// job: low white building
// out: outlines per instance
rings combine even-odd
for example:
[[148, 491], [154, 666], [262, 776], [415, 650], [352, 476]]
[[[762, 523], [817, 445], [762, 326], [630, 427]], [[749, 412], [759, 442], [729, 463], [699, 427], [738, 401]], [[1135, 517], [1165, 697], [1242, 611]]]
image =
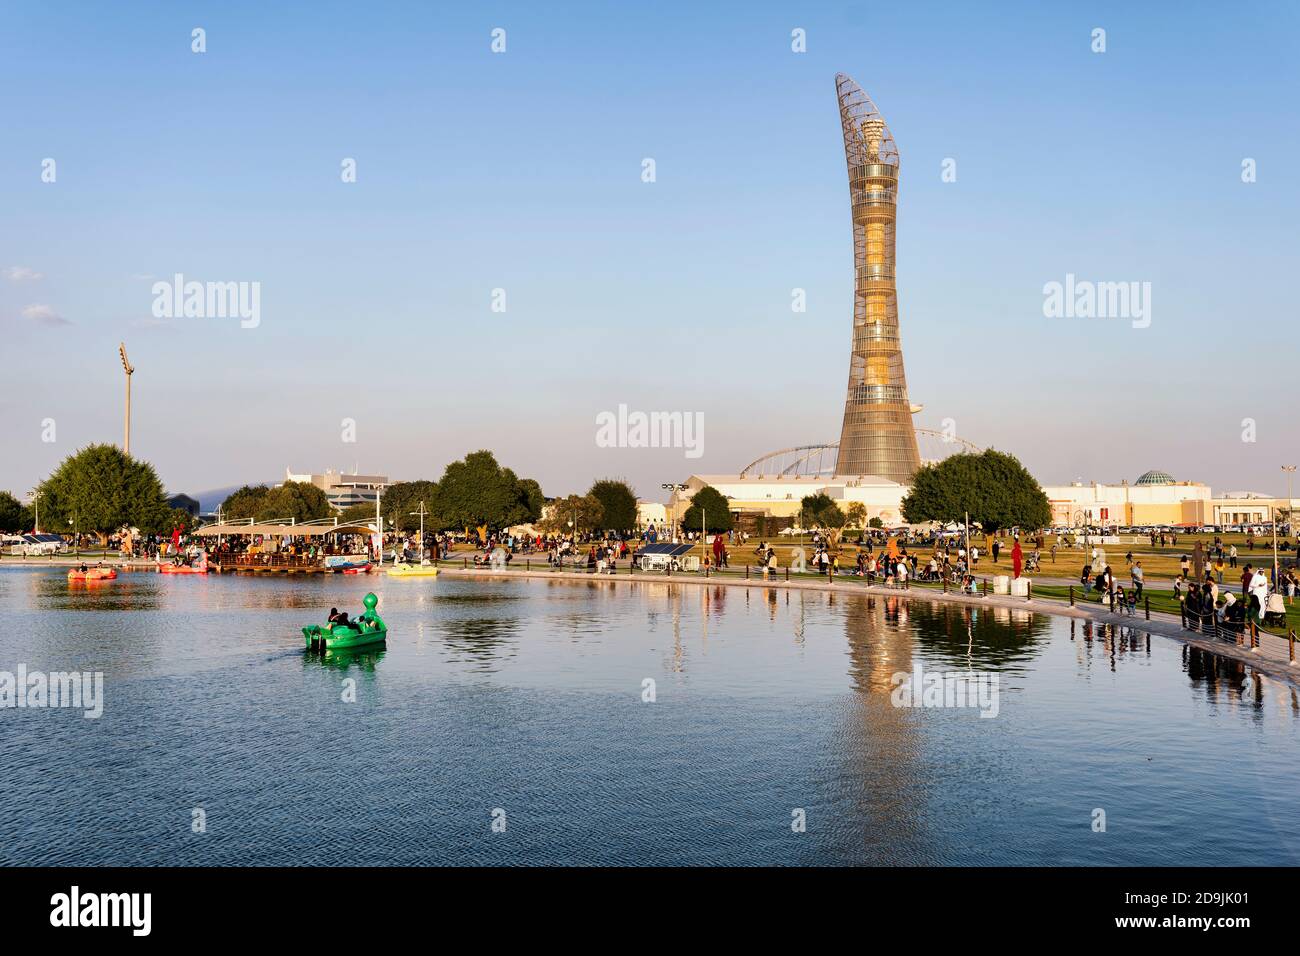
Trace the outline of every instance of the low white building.
[[287, 467], [284, 481], [311, 484], [322, 489], [333, 507], [339, 510], [358, 504], [374, 505], [381, 492], [391, 484], [388, 476], [376, 475], [346, 474], [330, 470], [322, 474], [294, 473]]
[[908, 489], [903, 485], [875, 476], [838, 477], [812, 476], [746, 477], [738, 475], [692, 475], [684, 482], [685, 488], [673, 492], [667, 507], [668, 517], [677, 522], [689, 506], [691, 498], [704, 487], [711, 486], [729, 500], [733, 516], [743, 516], [798, 520], [802, 498], [822, 492], [833, 499], [845, 510], [856, 501], [864, 505], [868, 521], [877, 517], [886, 527], [902, 524], [901, 502]]

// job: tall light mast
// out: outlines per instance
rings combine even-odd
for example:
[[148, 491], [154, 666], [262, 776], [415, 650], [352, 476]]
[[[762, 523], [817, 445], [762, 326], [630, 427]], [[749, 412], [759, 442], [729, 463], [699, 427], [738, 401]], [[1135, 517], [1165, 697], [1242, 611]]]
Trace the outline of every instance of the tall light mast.
[[129, 362], [125, 348], [124, 343], [119, 344], [119, 354], [125, 374], [125, 406], [124, 429], [124, 441], [123, 450], [126, 455], [130, 455], [131, 396], [131, 379], [134, 369]]

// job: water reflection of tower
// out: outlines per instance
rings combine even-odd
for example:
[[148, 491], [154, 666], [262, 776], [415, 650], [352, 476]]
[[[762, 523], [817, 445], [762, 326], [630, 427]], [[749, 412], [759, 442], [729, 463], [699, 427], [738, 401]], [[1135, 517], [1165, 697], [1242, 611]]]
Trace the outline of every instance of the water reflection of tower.
[[919, 728], [922, 714], [907, 708], [893, 706], [890, 695], [895, 687], [894, 673], [912, 671], [914, 639], [907, 621], [906, 602], [893, 598], [857, 597], [847, 600], [842, 611], [850, 661], [849, 670], [855, 692], [852, 706], [844, 707], [841, 729], [836, 736], [841, 775], [853, 791], [849, 797], [857, 807], [862, 824], [861, 839], [867, 860], [887, 862], [897, 858], [900, 844], [921, 839], [925, 831], [922, 816], [927, 797], [925, 789], [929, 771], [923, 766], [924, 754]]

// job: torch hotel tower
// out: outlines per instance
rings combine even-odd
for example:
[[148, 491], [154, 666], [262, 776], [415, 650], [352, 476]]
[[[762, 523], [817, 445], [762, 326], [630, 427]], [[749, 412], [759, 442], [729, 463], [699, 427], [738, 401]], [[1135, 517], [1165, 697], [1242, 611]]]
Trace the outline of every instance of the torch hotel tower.
[[873, 475], [905, 485], [921, 464], [903, 366], [895, 278], [895, 234], [899, 163], [899, 154], [892, 135], [872, 101], [849, 76], [838, 73], [836, 83], [849, 180], [855, 267], [854, 313], [849, 378], [835, 475]]

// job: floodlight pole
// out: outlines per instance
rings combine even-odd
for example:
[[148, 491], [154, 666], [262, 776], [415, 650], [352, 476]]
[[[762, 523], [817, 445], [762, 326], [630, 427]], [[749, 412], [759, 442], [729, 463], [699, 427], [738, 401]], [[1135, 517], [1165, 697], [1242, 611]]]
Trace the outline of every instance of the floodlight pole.
[[126, 456], [130, 455], [131, 394], [131, 377], [134, 370], [127, 358], [124, 343], [119, 344], [119, 355], [125, 374], [125, 402], [124, 425], [124, 440], [123, 451]]

